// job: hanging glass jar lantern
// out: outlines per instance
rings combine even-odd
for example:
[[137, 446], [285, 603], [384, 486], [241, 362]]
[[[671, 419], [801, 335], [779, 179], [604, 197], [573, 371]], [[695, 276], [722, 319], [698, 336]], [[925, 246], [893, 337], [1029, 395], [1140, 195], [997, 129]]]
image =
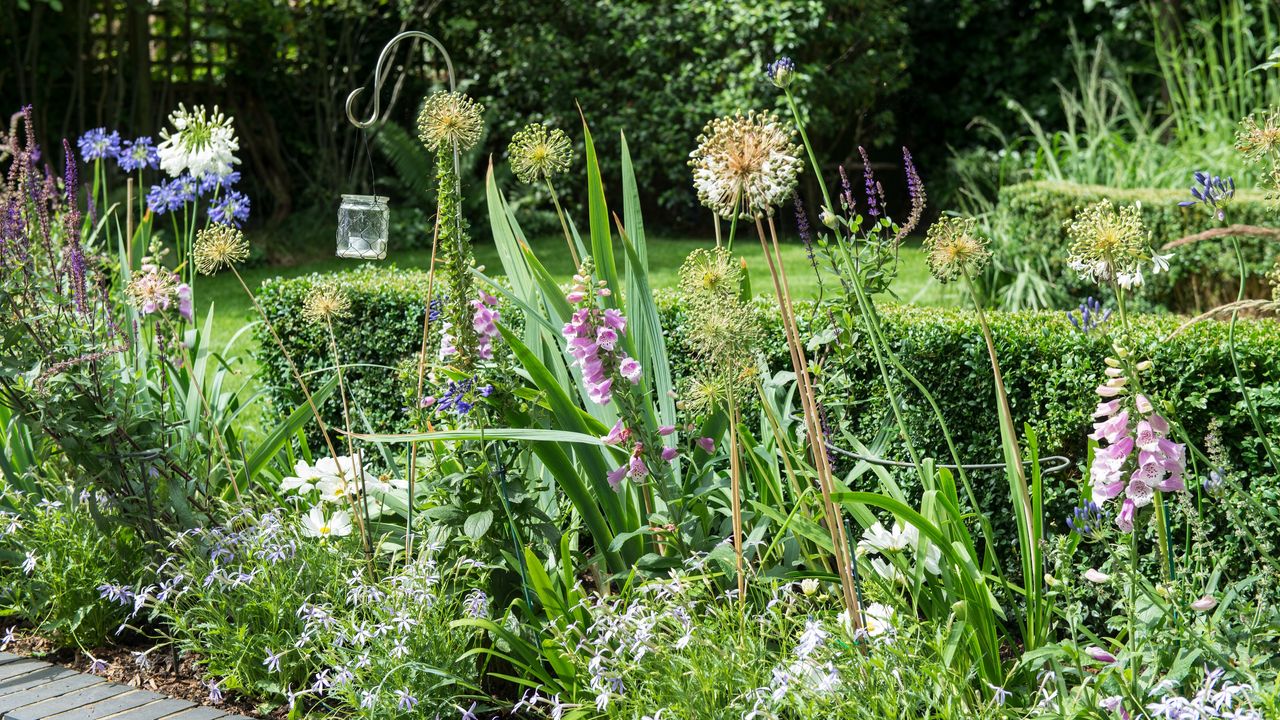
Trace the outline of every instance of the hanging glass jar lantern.
[[389, 225], [388, 197], [361, 195], [342, 195], [338, 219], [337, 242], [337, 257], [372, 260], [385, 258], [386, 254]]
[[[352, 195], [344, 194], [339, 208], [336, 253], [338, 257], [361, 259], [385, 259], [388, 244], [389, 220], [388, 198], [374, 195]], [[396, 35], [383, 47], [375, 67], [373, 112], [368, 120], [359, 120], [354, 113], [354, 103], [365, 88], [361, 87], [351, 91], [346, 102], [346, 113], [349, 121], [362, 131], [375, 124], [380, 113], [379, 92], [385, 80], [384, 67], [395, 45], [402, 40], [410, 37], [426, 40], [440, 52], [446, 65], [450, 91], [456, 91], [456, 80], [450, 56], [438, 40], [424, 32], [409, 30]]]

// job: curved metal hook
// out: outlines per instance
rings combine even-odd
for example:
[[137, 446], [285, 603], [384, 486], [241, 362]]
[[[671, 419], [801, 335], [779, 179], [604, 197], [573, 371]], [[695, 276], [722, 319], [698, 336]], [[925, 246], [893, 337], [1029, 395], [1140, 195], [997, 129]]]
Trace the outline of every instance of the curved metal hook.
[[368, 121], [361, 121], [356, 118], [353, 108], [358, 96], [365, 90], [365, 86], [358, 87], [349, 94], [345, 107], [348, 120], [355, 126], [362, 129], [367, 128], [375, 123], [380, 113], [380, 101], [378, 96], [385, 80], [383, 76], [384, 66], [395, 45], [406, 38], [417, 38], [425, 40], [432, 44], [442, 55], [446, 66], [450, 90], [456, 92], [456, 80], [451, 58], [442, 44], [434, 37], [421, 31], [412, 30], [401, 33], [392, 38], [382, 49], [375, 67], [374, 86], [375, 90], [373, 112]]

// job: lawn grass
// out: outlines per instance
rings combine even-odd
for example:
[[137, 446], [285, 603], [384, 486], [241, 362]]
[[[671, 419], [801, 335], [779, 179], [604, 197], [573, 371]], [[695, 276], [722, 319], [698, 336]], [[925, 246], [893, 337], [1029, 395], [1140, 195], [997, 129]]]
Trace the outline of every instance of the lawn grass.
[[[227, 357], [238, 357], [225, 387], [230, 391], [241, 391], [241, 398], [248, 398], [256, 388], [255, 340], [251, 332], [240, 332], [246, 323], [258, 320], [251, 304], [232, 273], [224, 272], [212, 277], [199, 277], [196, 282], [195, 295], [201, 322], [210, 306], [214, 309], [213, 346]], [[919, 243], [908, 243], [902, 248], [899, 274], [892, 288], [901, 302], [935, 306], [953, 305], [960, 299], [956, 290], [939, 284], [929, 275]], [[685, 257], [695, 248], [712, 246], [712, 241], [686, 238], [649, 238], [648, 245], [652, 285], [655, 289], [674, 288], [678, 283], [678, 270]], [[301, 263], [288, 267], [276, 266], [244, 269], [241, 273], [247, 285], [255, 290], [266, 280], [277, 277], [352, 269], [361, 262], [330, 257]], [[801, 244], [794, 242], [782, 245], [783, 262], [789, 273], [793, 298], [812, 299], [819, 294], [819, 283]], [[560, 235], [533, 242], [533, 247], [550, 272], [561, 280], [568, 280], [575, 271]], [[769, 270], [757, 243], [737, 245], [734, 253], [746, 260], [753, 291], [757, 294], [772, 294]], [[386, 261], [366, 261], [389, 267], [427, 269], [430, 259], [429, 250], [396, 251], [392, 248]], [[493, 274], [500, 274], [501, 266], [495, 247], [487, 243], [477, 243], [473, 249], [477, 263]], [[258, 404], [244, 416], [247, 422], [266, 421], [263, 404]], [[828, 296], [838, 284], [825, 279]]]
[[[248, 320], [255, 319], [250, 303], [231, 272], [211, 277], [199, 277], [196, 284], [196, 297], [202, 312], [211, 305], [215, 306], [214, 335], [215, 347], [223, 347]], [[953, 290], [942, 286], [930, 277], [918, 244], [909, 244], [902, 247], [899, 274], [893, 288], [901, 301], [920, 305], [943, 306], [955, 304], [959, 295]], [[677, 286], [679, 265], [694, 248], [711, 246], [711, 241], [695, 239], [652, 238], [647, 241], [651, 268], [650, 281], [655, 290]], [[331, 257], [287, 267], [265, 267], [242, 270], [242, 276], [251, 289], [256, 289], [263, 281], [277, 277], [352, 269], [360, 262]], [[782, 245], [783, 262], [789, 273], [793, 295], [797, 298], [815, 298], [819, 290], [818, 281], [799, 242]], [[552, 274], [567, 281], [575, 269], [558, 236], [534, 242], [534, 249]], [[734, 253], [746, 260], [754, 292], [770, 293], [768, 269], [758, 244], [740, 244]], [[426, 269], [430, 261], [429, 250], [397, 251], [393, 249], [385, 261], [367, 261], [390, 267]], [[493, 244], [477, 243], [474, 249], [477, 263], [491, 273], [500, 274], [501, 266]], [[233, 349], [238, 353], [249, 349], [253, 339], [248, 333], [242, 335]], [[832, 284], [827, 280], [827, 293], [832, 292]]]

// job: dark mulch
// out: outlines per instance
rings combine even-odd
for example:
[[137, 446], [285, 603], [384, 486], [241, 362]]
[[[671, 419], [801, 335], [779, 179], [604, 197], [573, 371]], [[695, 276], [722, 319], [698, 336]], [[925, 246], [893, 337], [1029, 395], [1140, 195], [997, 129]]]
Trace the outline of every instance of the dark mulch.
[[[179, 657], [175, 674], [173, 654], [142, 643], [133, 644], [126, 642], [118, 646], [95, 648], [89, 651], [94, 657], [107, 663], [107, 669], [96, 674], [110, 681], [205, 705], [213, 705], [209, 701], [209, 690], [201, 681], [202, 674], [193, 657]], [[85, 653], [71, 648], [59, 647], [45, 638], [15, 630], [14, 641], [7, 648], [8, 652], [31, 657], [82, 672], [88, 672], [92, 661]], [[222, 710], [268, 720], [284, 720], [287, 716], [287, 708], [279, 707], [265, 712], [250, 699], [231, 692], [225, 692], [224, 701], [216, 707]], [[139, 663], [135, 654], [151, 650], [143, 663]]]

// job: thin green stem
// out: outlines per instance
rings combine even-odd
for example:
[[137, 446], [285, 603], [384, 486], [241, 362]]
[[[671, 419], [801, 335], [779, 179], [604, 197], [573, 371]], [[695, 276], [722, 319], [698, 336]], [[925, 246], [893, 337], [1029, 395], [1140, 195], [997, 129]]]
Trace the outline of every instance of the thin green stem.
[[1261, 421], [1251, 395], [1244, 381], [1239, 362], [1235, 338], [1239, 312], [1238, 305], [1245, 297], [1247, 274], [1238, 236], [1232, 236], [1232, 244], [1237, 261], [1239, 276], [1239, 285], [1237, 297], [1237, 307], [1233, 308], [1229, 325], [1228, 348], [1236, 381], [1245, 402], [1247, 413], [1274, 469], [1280, 472], [1280, 459]]

